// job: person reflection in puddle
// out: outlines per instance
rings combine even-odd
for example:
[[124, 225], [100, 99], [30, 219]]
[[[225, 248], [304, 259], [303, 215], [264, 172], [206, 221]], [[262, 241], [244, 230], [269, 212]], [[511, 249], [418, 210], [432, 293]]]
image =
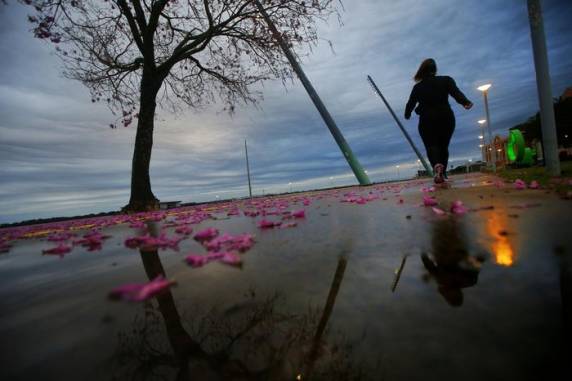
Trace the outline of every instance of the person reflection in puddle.
[[438, 285], [438, 291], [451, 306], [461, 306], [463, 303], [463, 295], [462, 288], [472, 287], [477, 283], [480, 267], [485, 258], [470, 256], [466, 248], [466, 245], [462, 228], [454, 217], [445, 219], [435, 222], [433, 226], [432, 247], [433, 260], [425, 252], [421, 256], [422, 261], [429, 274], [430, 277], [434, 278]]

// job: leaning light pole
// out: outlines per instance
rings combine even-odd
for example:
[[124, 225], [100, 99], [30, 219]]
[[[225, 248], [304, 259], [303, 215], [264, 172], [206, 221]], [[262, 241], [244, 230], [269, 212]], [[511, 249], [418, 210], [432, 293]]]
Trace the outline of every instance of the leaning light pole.
[[322, 118], [326, 124], [360, 184], [361, 185], [369, 185], [371, 182], [357, 158], [352, 151], [335, 122], [323, 103], [292, 52], [284, 40], [264, 8], [258, 0], [254, 0], [254, 3], [270, 29], [274, 38], [280, 46], [289, 62], [299, 78]]
[[561, 172], [558, 154], [558, 146], [555, 120], [548, 60], [542, 13], [539, 0], [527, 0], [531, 36], [539, 100], [542, 137], [543, 143], [543, 155], [547, 173], [553, 176], [559, 176]]
[[432, 168], [428, 164], [423, 156], [417, 148], [401, 122], [375, 83], [372, 77], [368, 74], [367, 79], [370, 85], [374, 91], [381, 99], [386, 106], [396, 122], [398, 126], [404, 135], [406, 139], [422, 164], [426, 171], [429, 176], [433, 175]]
[[247, 142], [245, 138], [245, 149], [246, 163], [247, 175], [248, 179], [249, 197], [252, 198], [251, 179], [250, 175], [249, 160], [248, 155]]

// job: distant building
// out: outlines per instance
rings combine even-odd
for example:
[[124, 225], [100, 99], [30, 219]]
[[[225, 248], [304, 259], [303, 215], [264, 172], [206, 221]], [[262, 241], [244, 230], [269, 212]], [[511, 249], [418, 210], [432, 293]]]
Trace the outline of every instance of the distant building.
[[483, 159], [488, 165], [492, 165], [492, 150], [495, 149], [496, 159], [496, 167], [505, 167], [508, 163], [508, 159], [506, 154], [507, 148], [507, 143], [508, 139], [497, 135], [493, 140], [493, 145], [489, 144], [483, 145], [482, 149], [482, 153]]
[[569, 88], [566, 88], [562, 95], [561, 94], [560, 99], [561, 101], [570, 98], [572, 98], [572, 87], [567, 87]]

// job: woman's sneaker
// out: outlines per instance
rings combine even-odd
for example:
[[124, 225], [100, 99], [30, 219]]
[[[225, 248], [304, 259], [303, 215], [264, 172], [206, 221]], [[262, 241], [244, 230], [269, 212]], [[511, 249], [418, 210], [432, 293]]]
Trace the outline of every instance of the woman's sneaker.
[[444, 182], [445, 181], [444, 176], [444, 166], [441, 164], [436, 164], [434, 167], [434, 181], [436, 184], [440, 184]]

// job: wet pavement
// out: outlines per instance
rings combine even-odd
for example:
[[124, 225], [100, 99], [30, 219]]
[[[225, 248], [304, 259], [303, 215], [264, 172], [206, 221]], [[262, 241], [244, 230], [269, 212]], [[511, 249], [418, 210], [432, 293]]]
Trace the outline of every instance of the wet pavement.
[[[177, 209], [133, 217], [120, 216], [31, 227], [0, 230], [0, 335], [0, 380], [533, 380], [571, 380], [572, 202], [543, 189], [517, 189], [485, 175], [455, 176], [450, 189], [431, 189], [428, 180], [361, 187]], [[177, 283], [140, 301], [110, 300], [109, 292], [123, 285], [149, 282], [161, 275]], [[207, 237], [199, 242], [192, 237], [210, 226], [230, 235], [219, 241]], [[197, 262], [196, 257], [212, 255], [212, 261]], [[251, 244], [243, 234], [255, 235]]]

